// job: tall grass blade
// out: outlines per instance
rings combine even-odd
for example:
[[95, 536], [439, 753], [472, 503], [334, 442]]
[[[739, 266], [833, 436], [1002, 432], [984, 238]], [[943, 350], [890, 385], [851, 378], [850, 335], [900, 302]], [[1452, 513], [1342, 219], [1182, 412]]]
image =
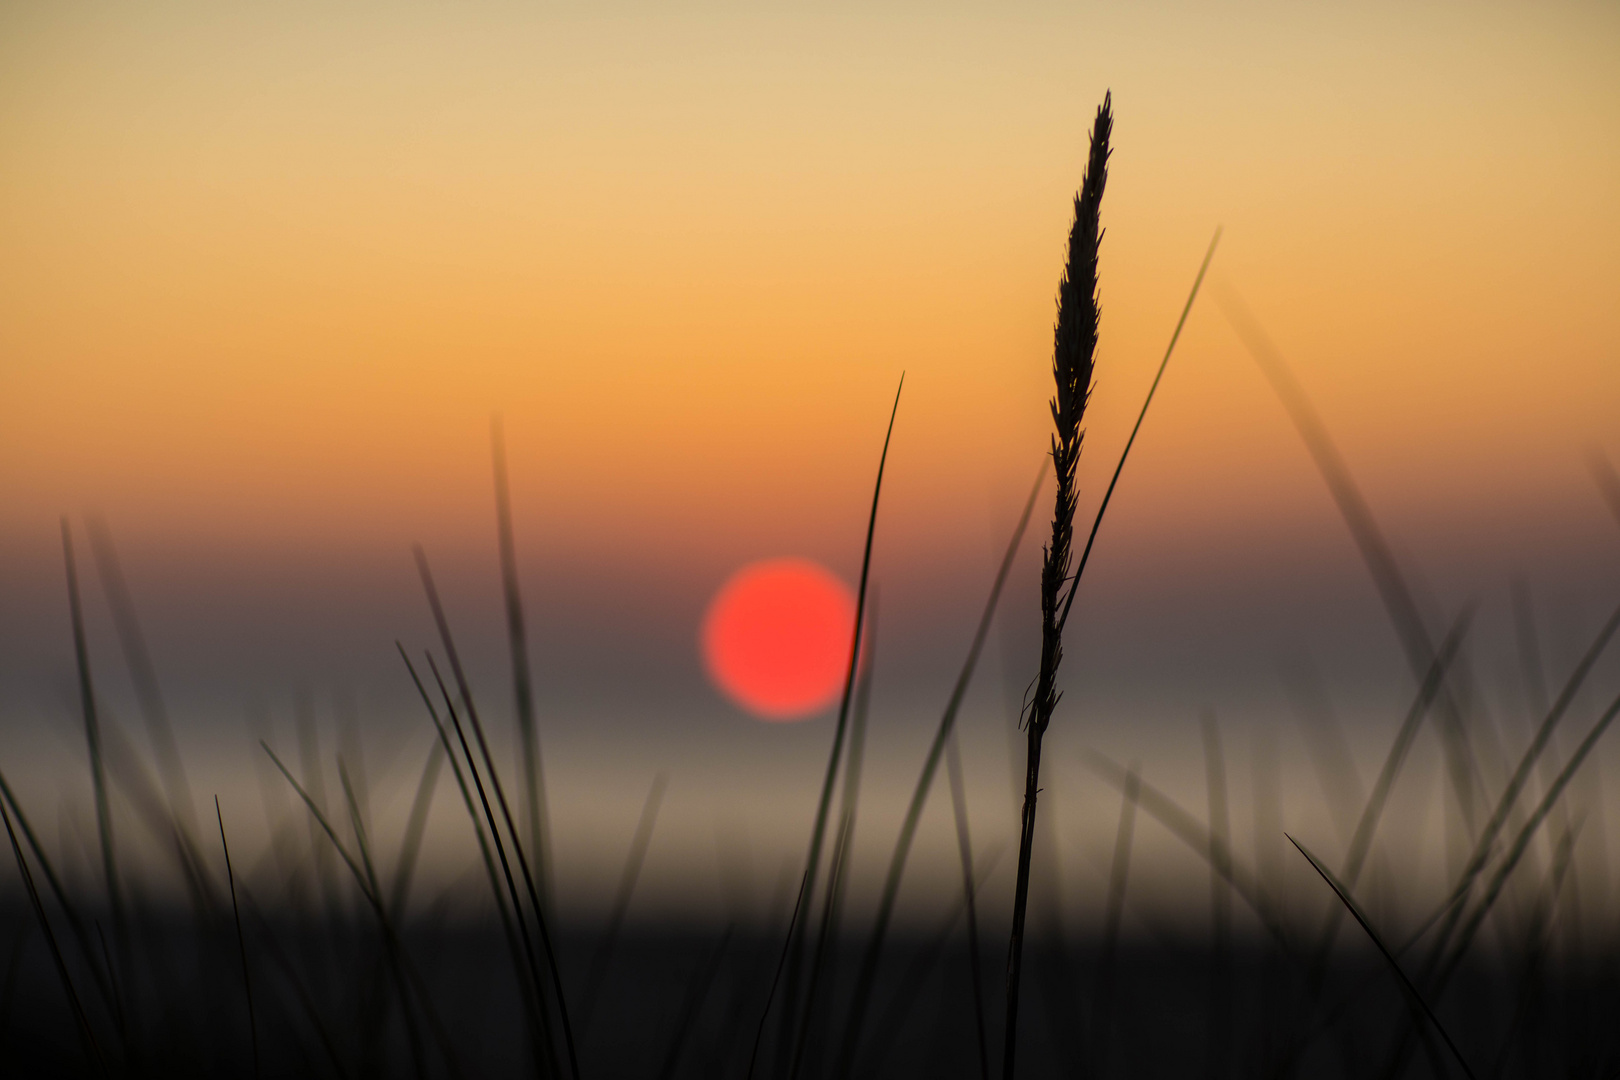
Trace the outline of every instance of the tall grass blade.
[[[437, 1017], [421, 980], [404, 957], [402, 944], [377, 883], [357, 803], [340, 760], [339, 773], [363, 865], [350, 854], [324, 812], [298, 782], [266, 742], [261, 741], [260, 745], [298, 795], [357, 883], [362, 897], [376, 919], [394, 969], [399, 992], [407, 1014], [407, 1035], [414, 1031], [409, 1018], [408, 996], [413, 988], [438, 1042], [446, 1063], [453, 1073], [457, 1072], [452, 1044], [447, 1031]], [[415, 1057], [420, 1071], [426, 1065], [418, 1049]]]
[[[418, 545], [415, 550], [419, 571], [442, 643], [477, 742], [523, 877], [536, 925], [541, 939], [560, 1016], [573, 1080], [580, 1078], [577, 1055], [566, 999], [549, 931], [545, 910], [538, 895], [533, 875], [510, 811], [467, 681], [422, 548]], [[459, 722], [452, 708], [451, 717], [460, 732]], [[498, 833], [491, 818], [491, 833], [498, 838]]]
[[863, 633], [865, 658], [861, 665], [853, 708], [849, 744], [843, 771], [842, 802], [818, 929], [790, 1078], [796, 1080], [804, 1066], [807, 1047], [814, 1042], [819, 1052], [824, 1041], [818, 1028], [824, 1019], [819, 990], [835, 982], [835, 961], [843, 896], [847, 890], [849, 858], [852, 846], [864, 754], [864, 745], [879, 628], [879, 590], [873, 584]]
[[1098, 329], [1097, 262], [1101, 237], [1100, 204], [1105, 186], [1112, 123], [1111, 96], [1106, 97], [1095, 118], [1087, 167], [1075, 201], [1065, 272], [1060, 282], [1053, 365], [1055, 393], [1050, 405], [1054, 424], [1051, 451], [1057, 483], [1051, 541], [1046, 550], [1041, 579], [1042, 642], [1039, 672], [1027, 724], [1027, 752], [1019, 850], [1006, 973], [1006, 1005], [1002, 1080], [1014, 1080], [1023, 949], [1035, 828], [1042, 741], [1058, 702], [1056, 675], [1062, 656], [1062, 632], [1078, 582], [1070, 578], [1074, 518], [1078, 496], [1076, 473], [1082, 442], [1081, 422], [1091, 388]]
[[[1261, 368], [1295, 426], [1344, 519], [1393, 626], [1413, 677], [1421, 682], [1432, 665], [1435, 651], [1411, 590], [1384, 535], [1326, 427], [1284, 359], [1230, 287], [1216, 293], [1220, 307], [1242, 343]], [[1474, 765], [1460, 708], [1448, 682], [1441, 693], [1442, 735], [1448, 758], [1451, 782], [1465, 823], [1472, 831], [1474, 815]]]
[[233, 914], [242, 970], [245, 997], [249, 1021], [253, 1069], [256, 1080], [261, 1074], [257, 1018], [254, 1004], [251, 978], [234, 877], [234, 870], [231, 860], [219, 800], [215, 795], [216, 817], [219, 825], [221, 842], [227, 869], [227, 879], [232, 900]]
[[651, 839], [668, 781], [667, 772], [659, 771], [654, 777], [635, 829], [603, 937], [593, 957], [579, 1005], [580, 1037], [583, 1042], [587, 1038], [599, 993], [626, 917]]
[[[808, 888], [814, 896], [833, 791], [844, 746], [861, 653], [872, 549], [887, 455], [904, 383], [902, 374], [892, 408], [880, 457], [864, 544], [849, 658], [834, 736], [827, 763], [806, 859]], [[785, 1036], [779, 1046], [778, 1072], [785, 1072], [794, 1042], [794, 1025], [799, 1014], [798, 985], [804, 937], [799, 931], [796, 916], [788, 927], [788, 957], [784, 993], [783, 1022], [786, 1026]]]
[[1106, 1013], [1098, 1027], [1102, 1033], [1103, 1044], [1097, 1054], [1097, 1064], [1103, 1068], [1108, 1067], [1113, 1038], [1113, 1019], [1116, 1014], [1117, 988], [1114, 983], [1117, 952], [1123, 916], [1129, 869], [1134, 839], [1135, 816], [1140, 794], [1140, 763], [1133, 761], [1125, 772], [1119, 820], [1110, 871], [1101, 955], [1098, 966], [1096, 1000]]
[[[396, 647], [424, 703], [450, 766], [473, 829], [514, 969], [514, 974], [522, 996], [529, 1025], [532, 1048], [537, 1065], [543, 1063], [549, 1072], [556, 1073], [551, 1035], [543, 1001], [543, 985], [533, 964], [533, 953], [528, 941], [526, 925], [514, 926], [514, 909], [509, 906], [484, 823], [450, 741], [449, 733], [442, 722], [427, 690], [401, 644], [396, 641]], [[516, 909], [516, 917], [521, 920], [521, 907]], [[514, 887], [512, 901], [516, 901]]]
[[793, 930], [803, 905], [809, 884], [809, 873], [807, 869], [801, 880], [794, 908], [790, 916], [788, 933], [764, 1004], [752, 1049], [746, 1074], [746, 1080], [752, 1080], [771, 1009], [788, 958], [789, 946], [793, 938]]
[[550, 903], [550, 846], [548, 812], [534, 707], [524, 613], [517, 571], [504, 433], [501, 417], [493, 417], [491, 431], [499, 549], [516, 711], [519, 728], [526, 800], [529, 850], [533, 853], [537, 886], [541, 897]]
[[[542, 973], [504, 843], [479, 771], [452, 700], [430, 654], [427, 660], [446, 708], [447, 715], [456, 733], [468, 771], [472, 776], [492, 842], [499, 860], [509, 896], [512, 911], [523, 945], [523, 951], [535, 991], [546, 1045], [549, 1049], [547, 1060], [552, 1072], [561, 1072], [554, 1060], [555, 1046], [549, 1032], [549, 1019], [545, 1004], [545, 980]], [[514, 838], [513, 847], [518, 847]]]
[[1325, 866], [1291, 835], [1287, 837], [1329, 886], [1367, 934], [1383, 957], [1405, 993], [1412, 1008], [1428, 1021], [1442, 1038], [1466, 1076], [1473, 1080], [1474, 1074], [1454, 1042], [1421, 994], [1346, 890]]
[[897, 899], [903, 873], [937, 767], [952, 732], [996, 612], [1000, 598], [1047, 473], [1044, 459], [999, 567], [966, 656], [940, 720], [904, 818], [889, 865], [870, 935], [858, 972], [835, 1075], [847, 1076], [860, 1038], [887, 931]]

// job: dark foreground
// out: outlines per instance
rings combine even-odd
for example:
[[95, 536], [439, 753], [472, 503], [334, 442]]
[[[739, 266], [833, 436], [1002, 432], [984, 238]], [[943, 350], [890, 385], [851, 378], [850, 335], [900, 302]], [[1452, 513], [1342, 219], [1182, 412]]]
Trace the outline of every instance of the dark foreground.
[[[49, 945], [27, 906], [11, 906], [0, 922], [0, 1076], [516, 1077], [537, 1075], [534, 1045], [542, 1036], [527, 1022], [507, 943], [498, 926], [417, 924], [403, 935], [399, 975], [382, 940], [359, 920], [330, 928], [244, 916], [257, 1032], [257, 1070], [234, 925], [225, 919], [201, 938], [189, 919], [134, 941], [126, 963], [140, 975], [124, 978], [112, 932], [97, 918], [87, 930], [120, 977], [104, 990], [62, 926], [58, 943], [85, 1020], [78, 1023]], [[1313, 996], [1303, 968], [1260, 941], [1216, 951], [1194, 943], [1121, 944], [1110, 961], [1101, 944], [1030, 948], [1019, 1044], [1019, 1072], [1026, 1076], [1377, 1077], [1399, 1060], [1401, 1076], [1465, 1075], [1436, 1038], [1412, 1038], [1412, 1010], [1389, 969], [1364, 941], [1346, 940]], [[600, 932], [564, 932], [557, 944], [581, 1076], [591, 1080], [745, 1077], [783, 943], [777, 934], [651, 929], [625, 931], [602, 965]], [[960, 933], [894, 938], [886, 951], [852, 1068], [838, 1067], [859, 953], [853, 942], [824, 966], [809, 1036], [790, 1040], [779, 1035], [780, 994], [752, 1071], [755, 1077], [982, 1076], [968, 947]], [[1530, 947], [1475, 963], [1456, 976], [1436, 1012], [1475, 1076], [1614, 1076], [1620, 1069], [1620, 956], [1554, 956]], [[1000, 1075], [1001, 942], [986, 942], [981, 962], [991, 1076]], [[551, 1032], [562, 1076], [569, 1072], [559, 1017]], [[401, 1008], [401, 985], [411, 986], [410, 1022]]]

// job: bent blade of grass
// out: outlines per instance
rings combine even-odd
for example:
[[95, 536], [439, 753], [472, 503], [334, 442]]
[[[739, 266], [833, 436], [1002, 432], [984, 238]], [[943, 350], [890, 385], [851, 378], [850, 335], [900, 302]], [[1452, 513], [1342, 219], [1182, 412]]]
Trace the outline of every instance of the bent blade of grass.
[[[414, 989], [446, 1063], [453, 1073], [459, 1072], [448, 1032], [438, 1020], [420, 977], [404, 957], [402, 943], [379, 890], [357, 804], [340, 759], [339, 773], [361, 856], [365, 864], [358, 863], [347, 849], [324, 813], [265, 742], [259, 744], [292, 786], [353, 876], [363, 898], [376, 918], [392, 963], [402, 1000]], [[419, 1071], [426, 1066], [424, 1059], [418, 1054]]]
[[546, 1045], [549, 1049], [548, 1061], [553, 1072], [561, 1072], [554, 1059], [555, 1044], [549, 1033], [549, 1018], [545, 1004], [545, 984], [506, 850], [480, 774], [453, 702], [431, 655], [427, 660], [461, 747], [465, 763], [473, 779], [485, 817], [491, 840], [498, 856], [512, 907], [512, 911], [523, 943], [523, 949], [536, 992]]
[[[416, 545], [415, 554], [421, 580], [464, 707], [474, 732], [490, 783], [494, 790], [514, 853], [517, 859], [542, 944], [561, 1021], [571, 1074], [575, 1080], [579, 1080], [579, 1067], [569, 1011], [544, 907], [537, 892], [537, 886], [497, 770], [444, 612], [422, 546]], [[460, 734], [459, 720], [451, 706], [451, 717]], [[500, 840], [492, 818], [490, 831]], [[429, 662], [438, 680], [438, 672], [430, 657]]]
[[588, 1036], [600, 990], [633, 896], [651, 839], [668, 781], [668, 774], [661, 770], [654, 777], [636, 826], [602, 940], [593, 956], [579, 1004], [580, 1038], [583, 1043]]
[[1297, 840], [1289, 834], [1288, 838], [1329, 886], [1370, 938], [1396, 977], [1414, 1011], [1422, 1018], [1426, 1018], [1440, 1036], [1465, 1074], [1472, 1080], [1475, 1075], [1453, 1040], [1431, 1008], [1350, 895], [1329, 870]]
[[[1390, 546], [1321, 417], [1282, 356], [1231, 287], [1217, 289], [1217, 303], [1250, 355], [1255, 359], [1299, 433], [1350, 532], [1398, 638], [1413, 677], [1422, 681], [1431, 665], [1435, 651], [1411, 589]], [[1441, 695], [1443, 744], [1446, 750], [1452, 787], [1467, 829], [1473, 831], [1475, 767], [1460, 707], [1448, 681]]]
[[[862, 644], [872, 551], [886, 461], [905, 378], [902, 373], [891, 410], [880, 457], [864, 543], [851, 644], [833, 742], [829, 753], [806, 859], [808, 889], [814, 896], [833, 791], [840, 765], [855, 688]], [[798, 985], [804, 937], [799, 931], [796, 916], [788, 927], [788, 956], [782, 1022], [787, 1028], [778, 1050], [778, 1073], [786, 1071], [795, 1041], [794, 1025], [798, 1016]]]
[[937, 768], [971, 681], [1006, 583], [1046, 475], [1047, 464], [1044, 458], [996, 574], [969, 648], [931, 744], [896, 841], [869, 939], [859, 968], [835, 1075], [847, 1075], [860, 1037], [887, 930], [892, 917], [906, 863]]
[[[551, 1036], [543, 1000], [543, 984], [537, 981], [537, 972], [532, 965], [532, 948], [527, 945], [527, 927], [514, 926], [514, 913], [502, 888], [500, 872], [473, 795], [451, 744], [449, 734], [442, 722], [426, 688], [401, 644], [396, 640], [396, 646], [411, 678], [423, 701], [454, 776], [478, 844], [491, 892], [501, 924], [528, 1021], [531, 1046], [537, 1064], [549, 1063], [552, 1073], [556, 1071]], [[521, 908], [516, 916], [521, 920]]]

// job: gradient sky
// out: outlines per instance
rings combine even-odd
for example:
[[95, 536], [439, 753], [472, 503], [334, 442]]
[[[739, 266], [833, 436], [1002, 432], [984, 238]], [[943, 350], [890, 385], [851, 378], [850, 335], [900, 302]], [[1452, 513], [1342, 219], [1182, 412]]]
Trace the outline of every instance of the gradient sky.
[[[1620, 541], [1582, 462], [1594, 448], [1620, 461], [1620, 16], [1612, 5], [831, 5], [808, 11], [757, 5], [171, 5], [9, 5], [0, 16], [0, 695], [6, 759], [59, 756], [71, 776], [71, 669], [57, 535], [59, 515], [103, 514], [113, 530], [179, 725], [200, 756], [248, 753], [243, 711], [256, 702], [285, 724], [294, 690], [356, 698], [389, 756], [424, 743], [390, 647], [430, 643], [408, 545], [425, 543], [497, 712], [505, 705], [489, 465], [490, 415], [504, 416], [542, 709], [563, 768], [643, 785], [667, 765], [676, 815], [683, 777], [724, 766], [739, 792], [810, 788], [828, 737], [824, 720], [789, 731], [752, 726], [703, 682], [694, 636], [704, 602], [748, 558], [805, 554], [853, 579], [882, 429], [901, 372], [906, 376], [875, 556], [882, 620], [877, 698], [902, 788], [1045, 446], [1053, 298], [1091, 113], [1111, 88], [1117, 115], [1102, 264], [1103, 332], [1081, 479], [1094, 506], [1216, 225], [1226, 236], [1098, 546], [1071, 656], [1071, 700], [1118, 751], [1194, 760], [1198, 706], [1250, 711], [1275, 700], [1281, 655], [1310, 653], [1338, 694], [1380, 718], [1408, 691], [1398, 654], [1335, 513], [1284, 414], [1212, 299], [1240, 295], [1294, 366], [1430, 603], [1436, 626], [1471, 595], [1502, 616], [1509, 578], [1526, 578], [1566, 656], [1620, 590]], [[985, 785], [1005, 784], [1004, 701], [1018, 698], [1033, 616], [1033, 535], [980, 696]], [[126, 691], [108, 621], [93, 610], [90, 629], [110, 699]], [[1185, 747], [1130, 734], [1175, 719]]]

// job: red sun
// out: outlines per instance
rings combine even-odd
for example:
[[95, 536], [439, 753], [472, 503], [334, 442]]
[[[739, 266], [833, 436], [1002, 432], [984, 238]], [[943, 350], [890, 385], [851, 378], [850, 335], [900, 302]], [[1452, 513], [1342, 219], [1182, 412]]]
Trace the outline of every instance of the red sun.
[[776, 722], [799, 720], [826, 707], [839, 695], [847, 672], [855, 612], [854, 597], [842, 580], [822, 566], [807, 559], [788, 557], [756, 561], [736, 571], [713, 596], [702, 626], [702, 653], [711, 678], [731, 699], [761, 719]]

